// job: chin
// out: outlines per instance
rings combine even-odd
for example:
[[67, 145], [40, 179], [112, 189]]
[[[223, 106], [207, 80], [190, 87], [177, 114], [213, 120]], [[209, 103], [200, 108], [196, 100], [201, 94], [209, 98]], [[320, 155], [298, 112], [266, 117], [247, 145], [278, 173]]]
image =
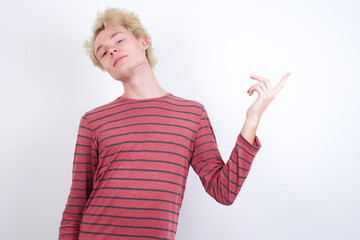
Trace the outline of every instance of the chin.
[[109, 73], [112, 78], [116, 80], [120, 80], [121, 82], [122, 76], [121, 74], [112, 73], [114, 74]]
[[[114, 70], [111, 74], [109, 71], [109, 73], [113, 79], [121, 81], [129, 77], [130, 77], [129, 74], [130, 71], [126, 70], [122, 70], [124, 69], [117, 71], [115, 72]], [[123, 73], [125, 72], [126, 74]]]

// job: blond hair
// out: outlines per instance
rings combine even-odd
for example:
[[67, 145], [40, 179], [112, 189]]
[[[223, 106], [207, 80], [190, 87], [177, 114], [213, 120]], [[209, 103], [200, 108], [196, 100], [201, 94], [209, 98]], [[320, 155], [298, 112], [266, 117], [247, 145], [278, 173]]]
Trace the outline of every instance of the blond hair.
[[92, 35], [89, 40], [86, 40], [84, 44], [86, 51], [94, 65], [104, 71], [103, 67], [99, 61], [96, 57], [94, 51], [94, 42], [97, 36], [100, 32], [106, 28], [113, 28], [121, 25], [125, 27], [134, 34], [135, 38], [144, 37], [148, 40], [148, 47], [146, 50], [146, 56], [150, 66], [152, 68], [156, 65], [157, 61], [156, 57], [154, 55], [154, 49], [153, 49], [150, 35], [142, 24], [138, 17], [138, 15], [125, 9], [107, 8], [102, 13], [98, 13], [98, 15], [93, 26], [93, 30]]

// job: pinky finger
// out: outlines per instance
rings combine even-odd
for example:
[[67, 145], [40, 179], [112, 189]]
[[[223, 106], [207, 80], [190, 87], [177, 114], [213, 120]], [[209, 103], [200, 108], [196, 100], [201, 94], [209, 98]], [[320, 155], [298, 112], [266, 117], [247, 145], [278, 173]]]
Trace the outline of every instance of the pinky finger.
[[259, 97], [264, 95], [265, 94], [263, 90], [259, 85], [254, 85], [256, 86], [252, 86], [248, 91], [249, 91], [249, 95], [252, 96], [253, 92], [256, 91], [258, 92]]
[[250, 95], [251, 96], [253, 92], [254, 91], [256, 86], [260, 85], [262, 83], [258, 83], [254, 84], [250, 87], [248, 91], [247, 91]]
[[258, 93], [260, 98], [261, 97], [265, 95], [265, 93], [263, 89], [262, 89], [260, 85], [259, 85], [255, 87], [255, 88]]

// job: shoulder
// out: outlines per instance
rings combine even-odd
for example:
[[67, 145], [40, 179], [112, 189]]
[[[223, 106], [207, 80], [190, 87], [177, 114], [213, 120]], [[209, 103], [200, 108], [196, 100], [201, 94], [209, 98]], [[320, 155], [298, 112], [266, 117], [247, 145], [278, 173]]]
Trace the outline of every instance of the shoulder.
[[168, 96], [169, 100], [172, 100], [177, 103], [180, 104], [193, 107], [193, 108], [198, 110], [201, 113], [205, 108], [203, 104], [200, 101], [188, 98], [181, 97], [173, 94], [171, 94]]
[[109, 102], [98, 106], [93, 108], [91, 108], [83, 114], [83, 117], [87, 118], [91, 118], [91, 116], [98, 115], [99, 115], [99, 113], [105, 112], [110, 109], [115, 107], [118, 99], [115, 99]]

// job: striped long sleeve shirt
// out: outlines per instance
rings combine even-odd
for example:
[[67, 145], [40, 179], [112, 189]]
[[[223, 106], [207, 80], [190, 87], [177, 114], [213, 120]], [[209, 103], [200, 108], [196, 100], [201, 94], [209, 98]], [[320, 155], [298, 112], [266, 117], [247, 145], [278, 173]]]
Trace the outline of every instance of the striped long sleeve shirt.
[[175, 239], [180, 209], [182, 205], [187, 178], [190, 165], [199, 177], [206, 192], [220, 204], [231, 205], [236, 198], [248, 174], [255, 156], [261, 145], [256, 135], [252, 145], [240, 133], [226, 165], [221, 157], [210, 121], [204, 105], [196, 101], [178, 97], [168, 92], [167, 94], [157, 98], [139, 99], [127, 98], [121, 96], [111, 102], [86, 112], [80, 120], [73, 162], [72, 182], [66, 206], [63, 212], [59, 230], [59, 240], [142, 239]]

